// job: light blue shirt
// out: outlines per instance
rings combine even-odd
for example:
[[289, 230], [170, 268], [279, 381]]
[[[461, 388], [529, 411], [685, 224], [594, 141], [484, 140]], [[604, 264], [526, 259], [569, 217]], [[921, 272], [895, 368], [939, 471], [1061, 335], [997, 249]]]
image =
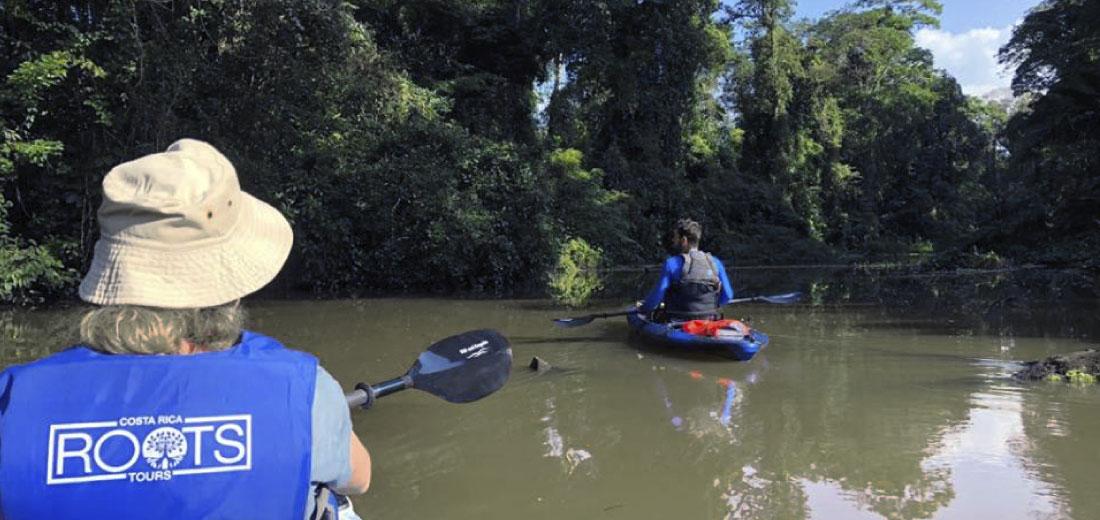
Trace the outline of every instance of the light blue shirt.
[[[352, 427], [349, 408], [344, 394], [338, 382], [322, 367], [318, 366], [316, 374], [316, 382], [312, 412], [312, 449], [310, 479], [312, 483], [306, 509], [306, 519], [310, 517], [314, 508], [314, 494], [317, 484], [324, 484], [333, 489], [348, 484], [352, 471], [350, 457], [350, 438]], [[349, 519], [348, 515], [341, 515], [342, 520]]]

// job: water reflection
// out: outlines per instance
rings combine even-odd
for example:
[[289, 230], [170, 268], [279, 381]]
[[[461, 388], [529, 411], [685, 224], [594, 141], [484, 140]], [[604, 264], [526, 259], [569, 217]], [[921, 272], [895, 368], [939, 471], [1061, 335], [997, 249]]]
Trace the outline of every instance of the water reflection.
[[[567, 474], [572, 475], [583, 462], [592, 459], [592, 455], [588, 450], [567, 445], [557, 427], [557, 421], [555, 420], [556, 402], [554, 398], [546, 398], [547, 414], [539, 420], [547, 424], [545, 428], [547, 452], [543, 455], [547, 457], [561, 459]], [[584, 466], [591, 470], [592, 463]]]
[[78, 337], [77, 328], [79, 317], [79, 309], [61, 309], [39, 312], [20, 309], [0, 310], [0, 367], [11, 364], [24, 363], [43, 357], [75, 343]]
[[1014, 445], [1021, 455], [1023, 470], [1048, 484], [1050, 497], [1056, 499], [1063, 518], [1091, 518], [1100, 510], [1100, 496], [1094, 490], [1100, 465], [1100, 450], [1096, 446], [1095, 433], [1100, 427], [1100, 417], [1096, 412], [1100, 396], [1100, 389], [1097, 385], [1078, 387], [1070, 385], [1028, 385], [1022, 393], [1020, 441]]
[[[845, 518], [846, 509], [854, 507], [889, 518], [927, 518], [955, 496], [946, 471], [921, 466], [927, 451], [951, 425], [960, 423], [965, 415], [965, 401], [959, 401], [949, 392], [927, 392], [922, 402], [911, 398], [924, 382], [900, 361], [884, 356], [873, 361], [850, 359], [848, 349], [831, 346], [818, 349], [804, 343], [794, 357], [786, 358], [783, 363], [797, 374], [795, 378], [763, 378], [758, 387], [747, 393], [741, 408], [742, 426], [732, 451], [739, 454], [738, 471], [719, 477], [721, 491], [716, 501], [726, 508], [721, 518], [774, 518], [777, 507], [782, 513], [780, 517], [802, 518], [819, 515], [823, 518]], [[819, 500], [811, 504], [811, 491], [821, 491], [821, 485], [807, 487], [807, 483], [830, 483], [835, 494], [845, 497], [843, 509], [823, 511]], [[880, 377], [870, 378], [859, 369], [868, 362], [878, 366]], [[812, 376], [815, 384], [803, 387], [797, 384], [801, 375]], [[829, 362], [828, 358], [848, 359], [844, 362]]]
[[[314, 353], [347, 388], [356, 381], [378, 381], [404, 372], [424, 347], [445, 336], [475, 328], [497, 328], [512, 340], [516, 363], [511, 381], [499, 393], [471, 405], [453, 405], [421, 393], [403, 391], [353, 419], [374, 455], [376, 478], [370, 495], [356, 499], [356, 508], [372, 518], [533, 519], [586, 518], [824, 519], [875, 518], [1087, 518], [1100, 508], [1100, 495], [1093, 490], [1100, 459], [1093, 432], [1100, 430], [1100, 387], [1014, 383], [1007, 377], [1016, 362], [1083, 348], [1078, 332], [1094, 328], [1076, 313], [1061, 317], [1048, 329], [986, 321], [980, 312], [968, 317], [945, 307], [948, 281], [932, 280], [933, 288], [918, 288], [911, 279], [866, 281], [842, 288], [825, 275], [815, 290], [823, 305], [737, 307], [734, 315], [753, 315], [753, 325], [770, 334], [773, 342], [750, 362], [738, 363], [716, 356], [657, 348], [633, 342], [623, 321], [602, 320], [578, 329], [556, 329], [549, 322], [563, 313], [538, 302], [415, 300], [358, 300], [319, 302], [252, 302], [254, 327]], [[0, 351], [6, 360], [29, 360], [65, 343], [54, 330], [72, 317], [54, 311], [0, 314]], [[897, 294], [911, 288], [913, 306], [856, 305], [865, 287], [885, 285]], [[535, 373], [523, 368], [534, 355], [555, 368]], [[1003, 280], [978, 290], [1002, 296], [1014, 282]], [[1030, 316], [1055, 315], [1060, 307], [1035, 306]], [[931, 294], [932, 304], [916, 301]]]
[[946, 433], [939, 449], [923, 463], [930, 470], [940, 469], [951, 474], [956, 497], [941, 510], [941, 517], [960, 518], [994, 517], [1065, 518], [1064, 508], [1053, 495], [1052, 486], [1038, 475], [1026, 470], [1026, 454], [1020, 451], [1025, 442], [1022, 417], [1022, 397], [1020, 388], [994, 383], [987, 390], [970, 394], [971, 407], [967, 421], [957, 429]]
[[659, 377], [654, 379], [656, 383], [656, 387], [658, 395], [667, 413], [669, 422], [678, 431], [682, 431], [684, 426], [682, 417], [675, 412], [671, 398], [668, 391], [667, 386], [662, 378]]

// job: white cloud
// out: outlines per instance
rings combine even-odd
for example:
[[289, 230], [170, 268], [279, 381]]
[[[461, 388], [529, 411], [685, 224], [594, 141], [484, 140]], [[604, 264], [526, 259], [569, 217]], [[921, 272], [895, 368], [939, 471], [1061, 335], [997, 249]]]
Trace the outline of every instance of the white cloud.
[[915, 33], [916, 44], [933, 52], [935, 67], [947, 70], [959, 82], [964, 92], [969, 95], [980, 95], [994, 89], [1008, 87], [1011, 82], [1011, 71], [1004, 68], [997, 61], [997, 50], [1011, 38], [1013, 25], [1001, 28], [984, 28], [972, 29], [962, 33], [954, 33], [938, 29], [922, 28]]

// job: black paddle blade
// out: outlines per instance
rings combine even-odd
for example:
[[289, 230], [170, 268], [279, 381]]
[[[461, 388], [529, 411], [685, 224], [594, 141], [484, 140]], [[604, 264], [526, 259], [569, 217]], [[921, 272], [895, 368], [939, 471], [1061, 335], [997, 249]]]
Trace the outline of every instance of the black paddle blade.
[[508, 341], [498, 332], [491, 330], [475, 330], [446, 338], [434, 344], [421, 354], [407, 374], [412, 383], [412, 387], [425, 391], [454, 403], [464, 403], [478, 400], [500, 389], [508, 379], [512, 363], [512, 352]]

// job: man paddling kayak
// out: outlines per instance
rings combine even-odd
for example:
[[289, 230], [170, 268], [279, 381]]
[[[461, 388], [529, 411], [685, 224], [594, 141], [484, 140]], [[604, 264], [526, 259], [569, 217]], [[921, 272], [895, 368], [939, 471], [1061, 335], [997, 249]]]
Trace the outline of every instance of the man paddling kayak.
[[[662, 321], [673, 320], [715, 319], [720, 315], [718, 308], [732, 300], [735, 295], [723, 264], [718, 258], [698, 249], [703, 229], [699, 223], [689, 219], [682, 219], [677, 222], [672, 234], [672, 247], [681, 253], [671, 256], [665, 261], [660, 279], [638, 308], [644, 313], [657, 312], [655, 318]], [[665, 305], [663, 309], [658, 309], [662, 301]]]
[[241, 191], [234, 167], [217, 149], [203, 142], [184, 139], [157, 153], [114, 167], [103, 180], [103, 201], [98, 214], [101, 233], [90, 269], [80, 285], [80, 298], [97, 306], [85, 315], [80, 326], [82, 345], [0, 373], [0, 518], [11, 520], [38, 518], [256, 518], [303, 519], [334, 505], [327, 489], [346, 494], [364, 493], [371, 481], [370, 455], [352, 430], [348, 408], [339, 384], [309, 354], [287, 349], [274, 339], [242, 329], [243, 313], [238, 300], [268, 283], [282, 267], [292, 244], [292, 229], [279, 211]]

